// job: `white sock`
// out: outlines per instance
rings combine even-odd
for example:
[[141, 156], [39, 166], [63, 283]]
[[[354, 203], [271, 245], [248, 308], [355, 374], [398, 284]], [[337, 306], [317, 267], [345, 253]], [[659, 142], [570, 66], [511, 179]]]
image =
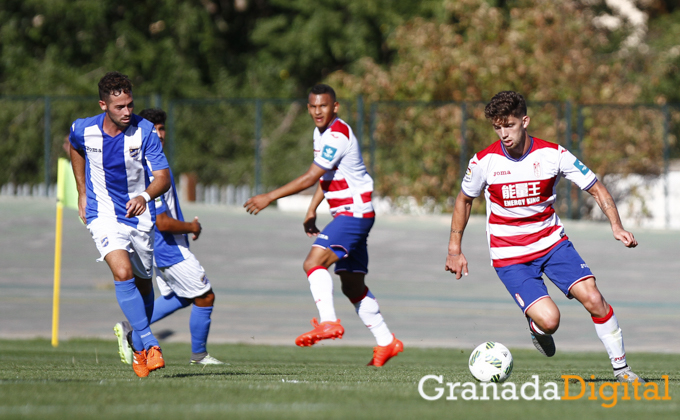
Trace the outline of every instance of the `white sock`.
[[626, 359], [622, 333], [612, 307], [610, 305], [610, 309], [607, 315], [603, 318], [592, 317], [595, 327], [598, 336], [604, 345], [607, 352], [610, 358], [612, 366], [616, 370], [626, 366]]
[[530, 319], [530, 329], [535, 333], [539, 335], [550, 335], [548, 334], [547, 334], [540, 329], [538, 327], [532, 319]]
[[380, 312], [379, 306], [377, 301], [371, 292], [366, 287], [365, 294], [361, 299], [352, 300], [356, 311], [360, 318], [372, 333], [376, 339], [378, 346], [387, 346], [393, 341], [393, 337]]
[[319, 266], [311, 269], [307, 274], [311, 292], [319, 312], [319, 322], [333, 321], [337, 321], [336, 313], [334, 309], [333, 292], [333, 281], [331, 275], [325, 267]]

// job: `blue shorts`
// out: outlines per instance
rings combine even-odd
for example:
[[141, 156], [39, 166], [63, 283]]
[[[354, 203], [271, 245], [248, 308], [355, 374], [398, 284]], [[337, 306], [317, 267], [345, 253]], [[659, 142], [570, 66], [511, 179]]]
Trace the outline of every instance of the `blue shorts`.
[[537, 301], [549, 296], [547, 289], [542, 277], [543, 272], [570, 300], [574, 297], [570, 295], [570, 289], [577, 283], [594, 276], [589, 268], [575, 249], [570, 241], [566, 240], [559, 244], [546, 255], [531, 262], [496, 268], [497, 274], [524, 313]]
[[374, 223], [374, 218], [357, 218], [341, 215], [334, 218], [323, 230], [317, 237], [313, 245], [324, 248], [329, 248], [340, 258], [335, 264], [335, 273], [344, 271], [362, 273], [368, 273], [368, 267], [367, 237]]

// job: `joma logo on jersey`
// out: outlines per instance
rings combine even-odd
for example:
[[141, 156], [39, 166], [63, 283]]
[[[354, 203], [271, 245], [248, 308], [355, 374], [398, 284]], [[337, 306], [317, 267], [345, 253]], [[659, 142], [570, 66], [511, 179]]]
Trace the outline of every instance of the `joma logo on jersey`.
[[511, 172], [509, 171], [497, 171], [493, 173], [494, 178], [496, 176], [508, 175], [511, 175]]
[[505, 207], [510, 207], [530, 205], [540, 202], [540, 197], [541, 193], [540, 182], [535, 181], [533, 182], [529, 182], [504, 185], [501, 189]]
[[88, 152], [97, 153], [101, 153], [102, 151], [102, 149], [94, 148], [89, 146], [85, 146], [86, 151]]

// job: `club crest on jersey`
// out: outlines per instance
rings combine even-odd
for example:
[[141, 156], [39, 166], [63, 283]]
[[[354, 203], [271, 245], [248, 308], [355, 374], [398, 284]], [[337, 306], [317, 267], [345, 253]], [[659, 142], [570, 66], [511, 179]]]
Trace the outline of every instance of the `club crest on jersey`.
[[533, 166], [534, 172], [534, 176], [536, 177], [540, 177], [542, 173], [541, 169], [540, 162], [534, 162]]
[[323, 147], [322, 156], [322, 158], [329, 161], [333, 160], [334, 157], [337, 151], [337, 149], [327, 145]]
[[140, 148], [131, 148], [130, 147], [129, 152], [131, 158], [136, 158], [138, 155], [140, 151]]
[[584, 165], [580, 160], [576, 159], [574, 163], [574, 165], [581, 173], [585, 175], [589, 172], [589, 168]]

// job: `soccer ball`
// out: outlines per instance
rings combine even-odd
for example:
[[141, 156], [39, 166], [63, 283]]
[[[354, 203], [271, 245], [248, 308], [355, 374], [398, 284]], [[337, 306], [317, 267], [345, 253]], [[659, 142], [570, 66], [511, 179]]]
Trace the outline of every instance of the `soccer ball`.
[[500, 343], [490, 341], [481, 344], [474, 349], [469, 359], [469, 368], [471, 373], [478, 381], [485, 382], [504, 382], [510, 375], [513, 368], [513, 358], [509, 350], [505, 346]]

